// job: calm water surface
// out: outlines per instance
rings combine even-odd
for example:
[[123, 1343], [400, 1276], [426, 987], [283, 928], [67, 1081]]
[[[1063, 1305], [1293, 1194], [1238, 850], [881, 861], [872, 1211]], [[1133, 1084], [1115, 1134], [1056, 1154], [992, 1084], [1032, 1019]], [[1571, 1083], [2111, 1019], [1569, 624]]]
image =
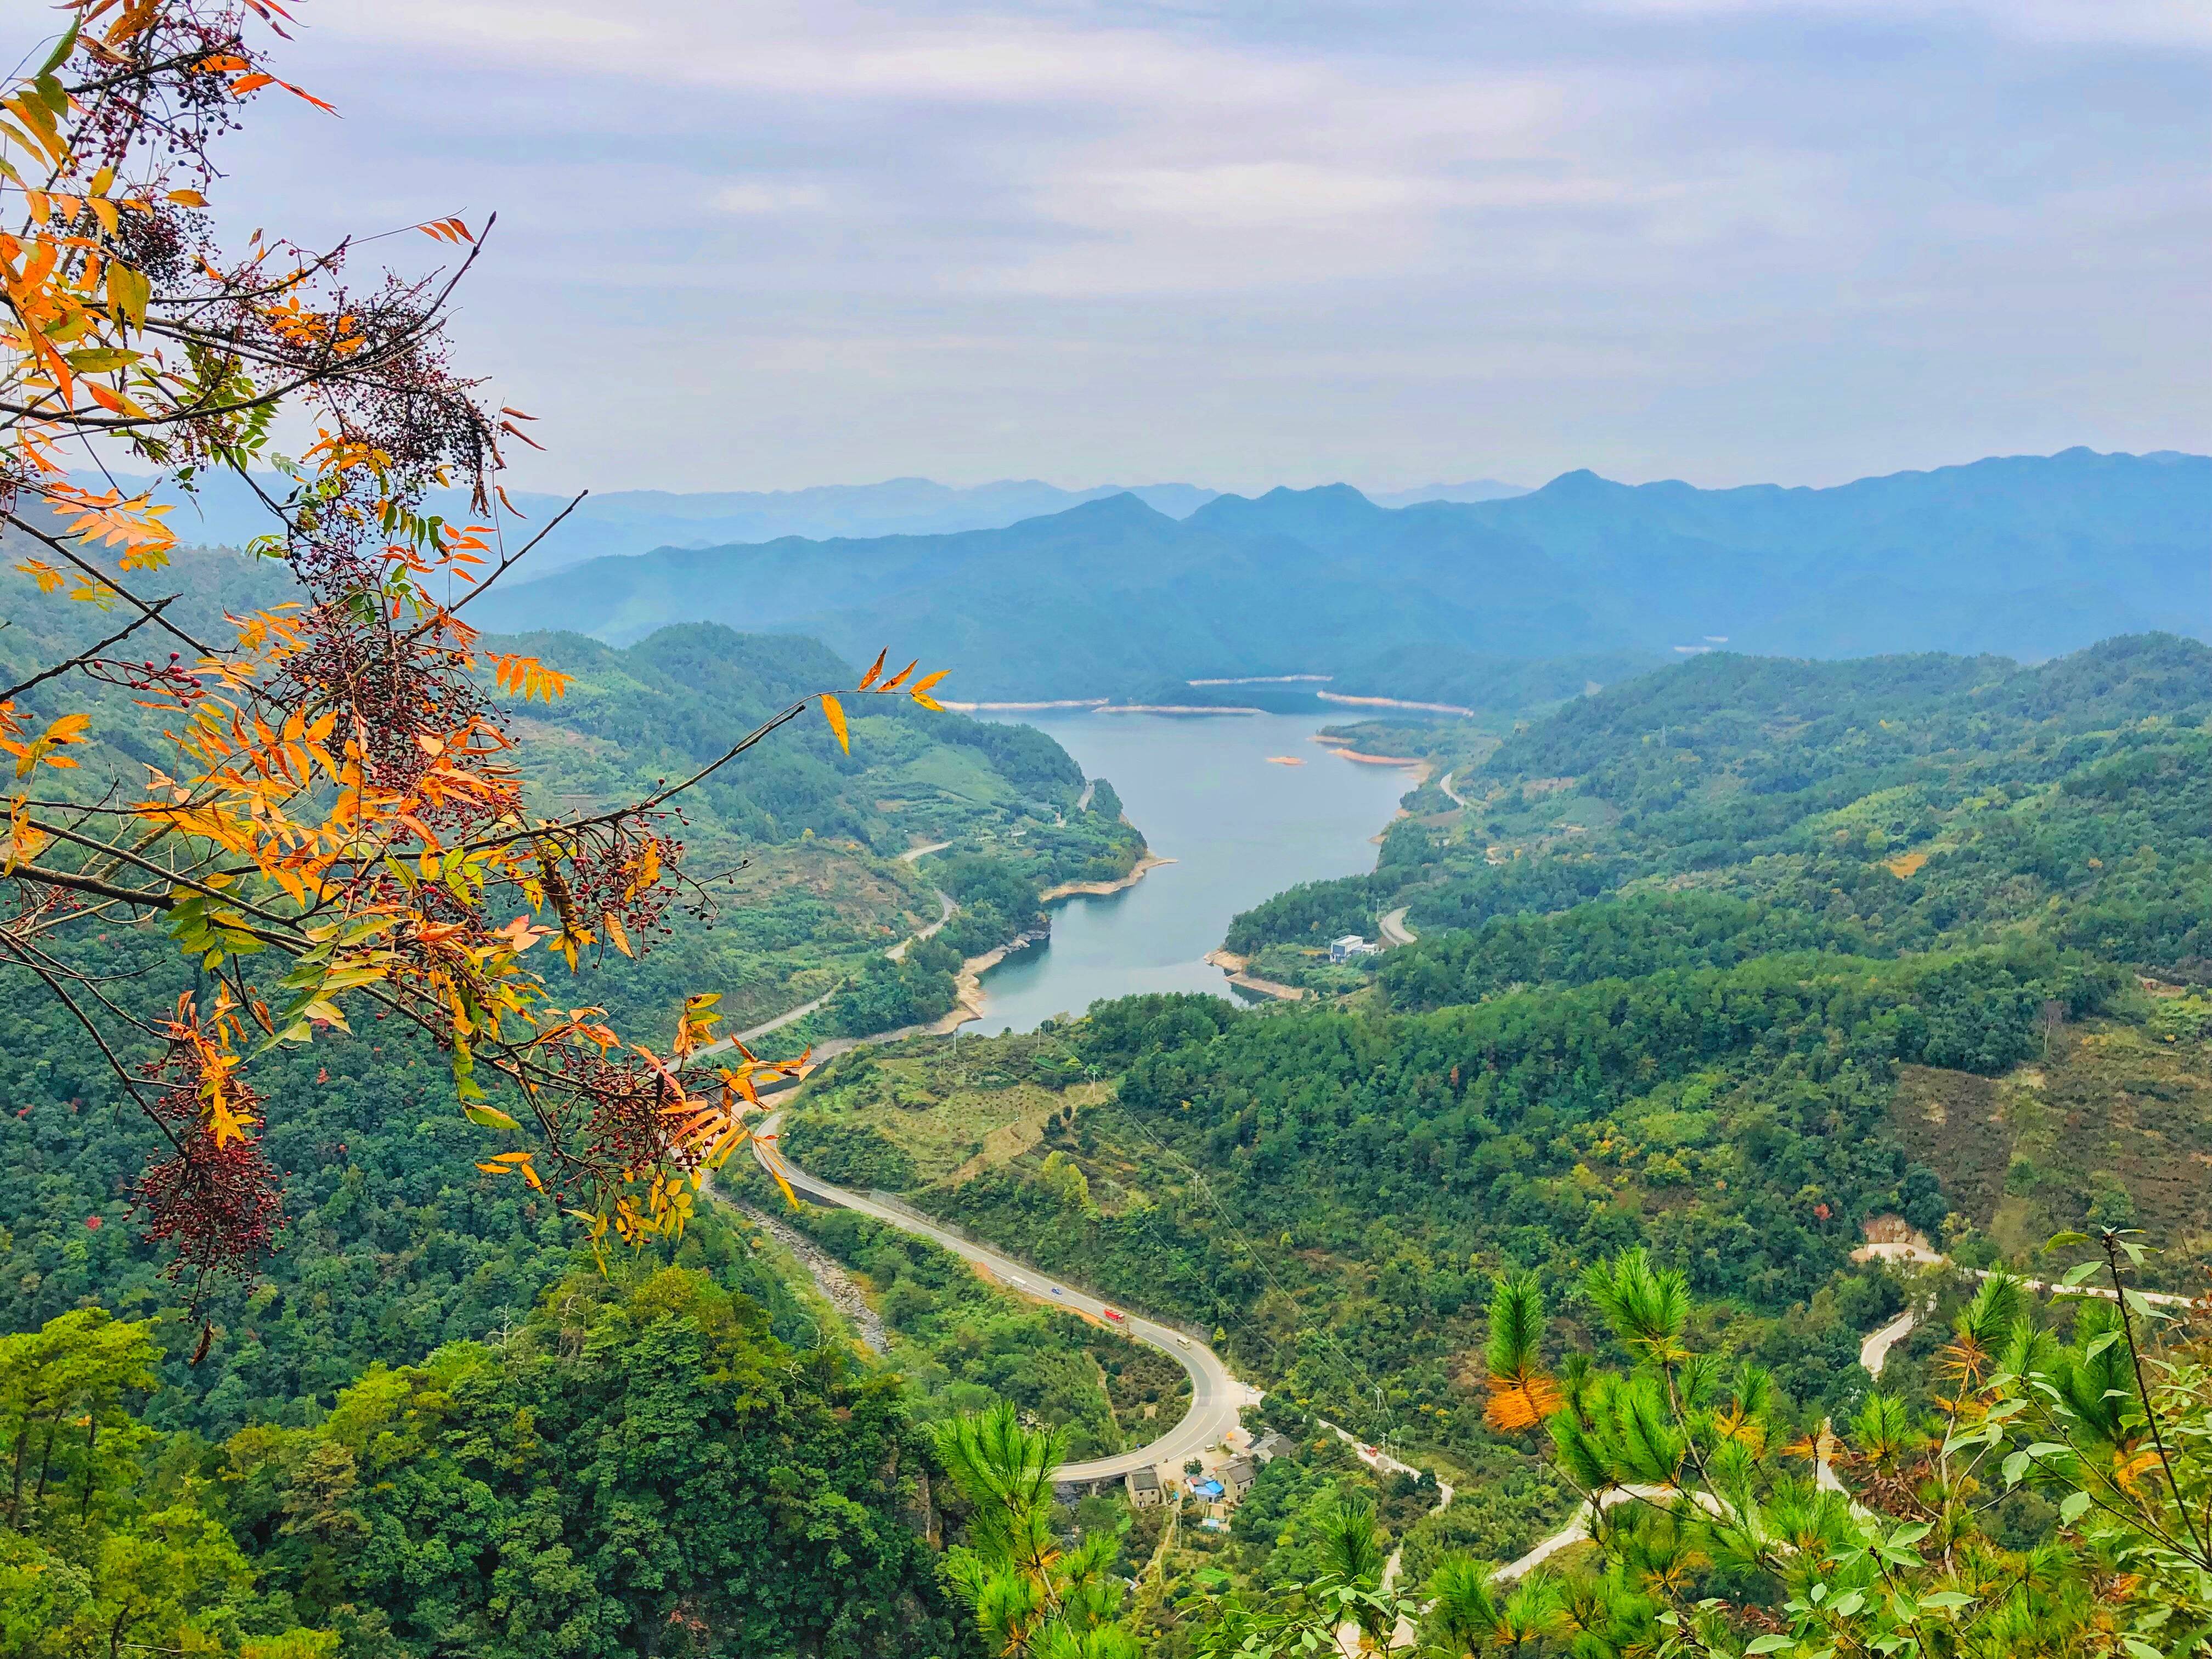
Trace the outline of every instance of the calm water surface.
[[[1084, 1012], [1093, 1000], [1145, 992], [1192, 990], [1232, 996], [1222, 971], [1205, 963], [1235, 914], [1298, 882], [1364, 872], [1374, 868], [1377, 836], [1412, 781], [1407, 770], [1346, 762], [1310, 739], [1329, 719], [1306, 715], [1185, 717], [1083, 714], [1055, 718], [1008, 715], [1050, 732], [1092, 777], [1110, 781], [1155, 855], [1175, 860], [1117, 895], [1076, 897], [1055, 906], [1051, 943], [1018, 954], [984, 976], [987, 1011], [969, 1031], [1029, 1030], [1047, 1017]], [[1270, 765], [1268, 756], [1297, 756], [1304, 766]]]

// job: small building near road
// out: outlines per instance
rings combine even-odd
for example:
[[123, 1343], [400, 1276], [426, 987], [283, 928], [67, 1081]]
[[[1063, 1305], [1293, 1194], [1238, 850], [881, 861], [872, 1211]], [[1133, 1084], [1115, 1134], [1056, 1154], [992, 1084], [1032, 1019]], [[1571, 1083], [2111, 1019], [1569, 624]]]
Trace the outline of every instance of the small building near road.
[[1231, 1462], [1223, 1471], [1220, 1478], [1229, 1500], [1232, 1502], [1239, 1500], [1249, 1491], [1256, 1480], [1257, 1466], [1249, 1459], [1241, 1458]]
[[1357, 957], [1378, 954], [1381, 947], [1356, 934], [1348, 934], [1330, 941], [1328, 948], [1328, 959], [1333, 963], [1341, 963]]
[[1275, 1457], [1295, 1450], [1295, 1443], [1279, 1431], [1271, 1431], [1255, 1443], [1251, 1452], [1252, 1460], [1263, 1467]]
[[1163, 1500], [1162, 1486], [1156, 1469], [1147, 1467], [1130, 1472], [1125, 1478], [1125, 1485], [1130, 1504], [1133, 1509], [1146, 1509], [1160, 1505]]

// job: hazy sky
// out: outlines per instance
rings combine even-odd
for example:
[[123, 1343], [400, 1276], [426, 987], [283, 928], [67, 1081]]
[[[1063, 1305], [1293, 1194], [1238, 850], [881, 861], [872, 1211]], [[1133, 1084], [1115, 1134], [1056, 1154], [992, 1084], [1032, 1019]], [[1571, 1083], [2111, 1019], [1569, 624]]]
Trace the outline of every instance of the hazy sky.
[[2099, 448], [2212, 447], [2204, 279], [2212, 245], [2212, 6], [2193, 0], [1577, 0], [957, 6], [910, 0], [307, 0], [289, 64], [343, 117], [267, 102], [216, 204], [309, 238], [497, 209], [501, 226], [465, 297], [463, 357], [532, 413], [553, 454], [518, 469], [534, 486], [780, 488], [920, 473], [957, 483], [1030, 475], [1067, 484], [1183, 478], [1231, 488], [1346, 478], [1377, 489], [1486, 476], [1534, 483], [1580, 465], [1622, 478], [1812, 482], [2085, 443]]

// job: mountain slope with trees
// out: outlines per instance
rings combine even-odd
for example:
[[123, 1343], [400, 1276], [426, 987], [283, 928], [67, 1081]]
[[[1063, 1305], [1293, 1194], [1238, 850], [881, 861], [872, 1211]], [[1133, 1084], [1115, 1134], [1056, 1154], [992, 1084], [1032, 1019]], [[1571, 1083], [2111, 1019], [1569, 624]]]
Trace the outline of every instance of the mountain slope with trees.
[[[1864, 480], [1838, 488], [1698, 489], [1679, 483], [1626, 486], [1578, 471], [1512, 499], [1379, 507], [1347, 485], [1216, 498], [1178, 521], [1126, 495], [998, 529], [951, 534], [720, 546], [588, 562], [556, 581], [521, 585], [491, 597], [486, 611], [507, 629], [567, 628], [622, 641], [697, 616], [817, 636], [853, 656], [897, 618], [918, 625], [970, 699], [1116, 697], [1184, 678], [1323, 673], [1349, 676], [1345, 690], [1433, 700], [1437, 678], [1418, 665], [1431, 651], [1528, 660], [1591, 652], [1670, 653], [1723, 643], [1740, 650], [1825, 657], [1923, 650], [2046, 658], [2118, 633], [2158, 629], [2203, 631], [2212, 592], [2201, 556], [2201, 526], [2212, 506], [2212, 459], [2176, 454], [2106, 455], [2079, 449]], [[1387, 664], [1407, 661], [1402, 690]]]

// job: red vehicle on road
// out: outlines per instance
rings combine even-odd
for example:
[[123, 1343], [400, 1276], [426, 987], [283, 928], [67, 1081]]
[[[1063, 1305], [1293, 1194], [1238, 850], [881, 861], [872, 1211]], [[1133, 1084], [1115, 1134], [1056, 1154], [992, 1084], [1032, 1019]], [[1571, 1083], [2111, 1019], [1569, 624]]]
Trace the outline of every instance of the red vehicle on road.
[[1102, 1308], [1105, 1318], [1119, 1322], [1124, 1322], [1127, 1316], [1121, 1312], [1110, 1306]]

